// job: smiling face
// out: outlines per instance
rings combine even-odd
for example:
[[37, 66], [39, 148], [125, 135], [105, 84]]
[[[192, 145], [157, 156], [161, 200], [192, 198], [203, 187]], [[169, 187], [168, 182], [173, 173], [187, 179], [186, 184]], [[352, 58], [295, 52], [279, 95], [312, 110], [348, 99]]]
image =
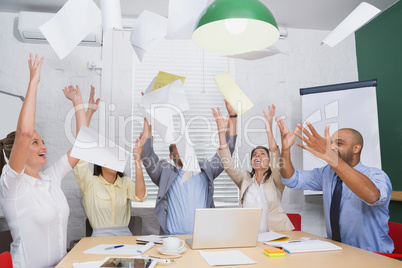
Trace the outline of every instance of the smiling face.
[[266, 170], [269, 168], [270, 164], [269, 155], [268, 150], [264, 147], [256, 147], [252, 152], [251, 159], [251, 163], [252, 167], [254, 170], [261, 169]]
[[27, 161], [27, 166], [28, 166], [34, 169], [39, 169], [47, 163], [46, 156], [47, 152], [47, 148], [43, 140], [39, 134], [35, 131], [32, 138], [29, 150]]

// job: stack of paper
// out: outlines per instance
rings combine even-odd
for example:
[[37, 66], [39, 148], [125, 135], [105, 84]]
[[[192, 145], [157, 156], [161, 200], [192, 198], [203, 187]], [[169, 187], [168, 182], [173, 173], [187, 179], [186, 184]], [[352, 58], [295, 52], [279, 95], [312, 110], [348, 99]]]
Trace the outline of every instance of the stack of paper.
[[259, 233], [258, 238], [258, 242], [270, 241], [273, 242], [273, 241], [277, 242], [290, 240], [290, 237], [286, 235], [281, 234], [271, 231], [269, 232]]
[[280, 247], [289, 253], [315, 252], [320, 251], [325, 251], [342, 250], [342, 248], [332, 243], [326, 241], [316, 240], [306, 240], [304, 241], [297, 241], [275, 242], [267, 242], [263, 243], [274, 247]]

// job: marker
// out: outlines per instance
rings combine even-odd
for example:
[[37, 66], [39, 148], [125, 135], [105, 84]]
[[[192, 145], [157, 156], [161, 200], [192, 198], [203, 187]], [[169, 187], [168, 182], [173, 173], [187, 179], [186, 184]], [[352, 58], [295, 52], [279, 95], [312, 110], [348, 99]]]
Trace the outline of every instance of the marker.
[[106, 246], [105, 250], [109, 250], [119, 248], [124, 247], [124, 245], [115, 245], [117, 246], [107, 247]]
[[295, 241], [290, 241], [287, 243], [292, 243], [301, 242], [303, 241], [297, 240], [293, 240]]

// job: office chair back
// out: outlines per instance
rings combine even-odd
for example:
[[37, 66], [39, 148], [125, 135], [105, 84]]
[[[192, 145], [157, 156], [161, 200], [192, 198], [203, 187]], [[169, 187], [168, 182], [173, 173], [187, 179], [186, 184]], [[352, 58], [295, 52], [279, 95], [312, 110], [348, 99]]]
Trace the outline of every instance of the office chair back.
[[292, 213], [287, 213], [287, 215], [289, 219], [292, 223], [295, 228], [293, 231], [301, 231], [301, 216], [300, 214]]
[[402, 224], [393, 222], [388, 222], [389, 230], [389, 235], [392, 240], [393, 240], [394, 244], [394, 251], [391, 253], [378, 253], [378, 254], [398, 259], [402, 259]]
[[[133, 235], [142, 235], [142, 218], [139, 216], [131, 216], [128, 226], [128, 227]], [[88, 219], [86, 219], [86, 237], [88, 237], [92, 236], [93, 229], [92, 228], [90, 224]]]
[[0, 254], [0, 268], [13, 268], [12, 259], [11, 254], [7, 251]]
[[6, 230], [8, 231], [1, 231], [0, 234], [0, 253], [7, 251], [10, 251], [10, 246], [13, 240], [12, 239], [11, 233], [10, 230]]

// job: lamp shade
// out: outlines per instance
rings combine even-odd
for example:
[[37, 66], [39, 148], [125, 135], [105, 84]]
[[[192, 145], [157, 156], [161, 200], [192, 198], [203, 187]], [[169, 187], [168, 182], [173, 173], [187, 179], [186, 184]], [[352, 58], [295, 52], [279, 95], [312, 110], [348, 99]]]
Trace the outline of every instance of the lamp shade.
[[198, 46], [206, 50], [222, 54], [238, 54], [263, 49], [275, 43], [279, 37], [279, 31], [275, 19], [270, 11], [264, 4], [257, 0], [216, 0], [204, 10], [192, 35], [193, 42]]

